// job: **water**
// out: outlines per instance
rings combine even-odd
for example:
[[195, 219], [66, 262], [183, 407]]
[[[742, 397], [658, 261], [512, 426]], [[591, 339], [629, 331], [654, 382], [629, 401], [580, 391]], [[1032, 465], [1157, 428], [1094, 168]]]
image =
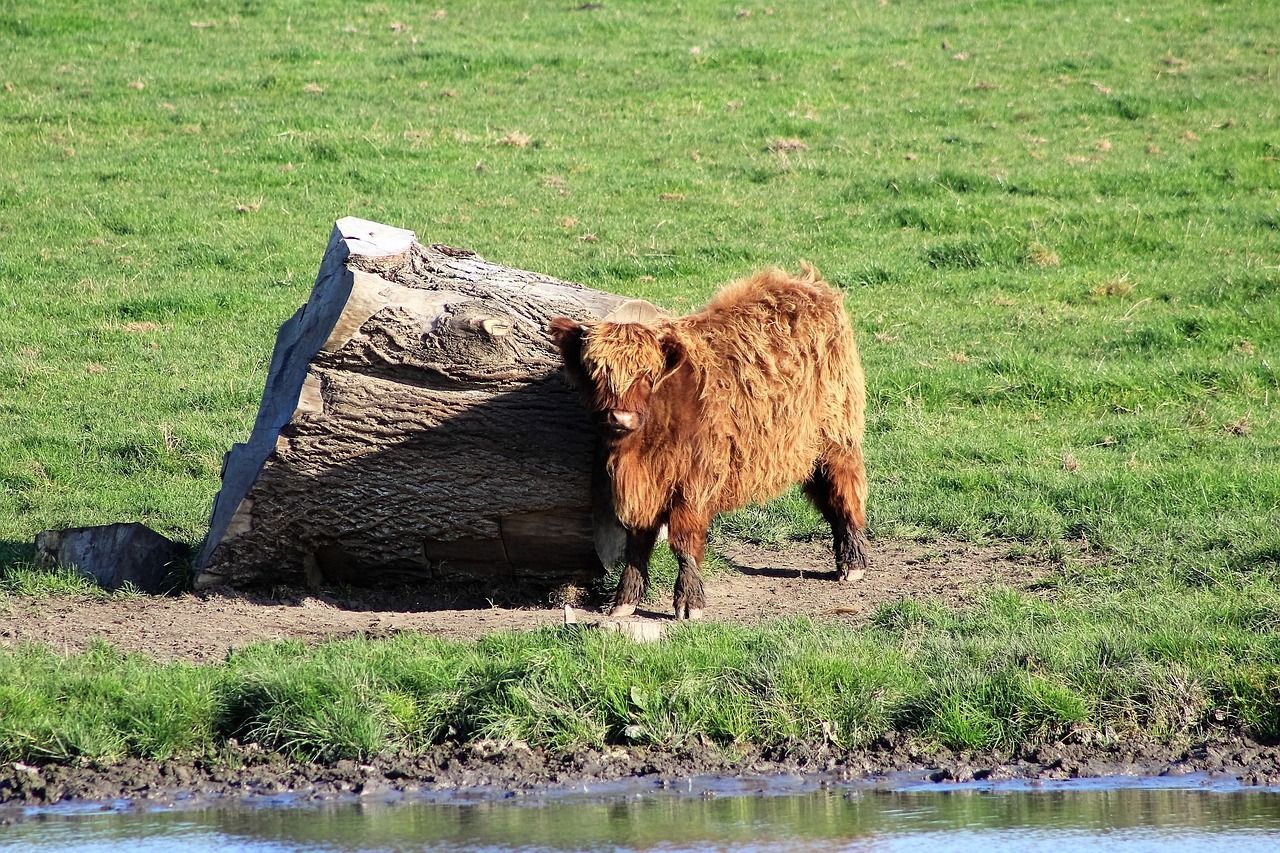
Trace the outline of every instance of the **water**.
[[623, 786], [599, 795], [583, 792], [526, 798], [386, 802], [353, 801], [317, 806], [282, 800], [269, 807], [231, 806], [147, 811], [125, 805], [33, 812], [0, 831], [0, 851], [73, 851], [77, 853], [226, 851], [230, 853], [283, 853], [287, 851], [621, 851], [840, 851], [983, 853], [994, 851], [1105, 851], [1109, 853], [1230, 851], [1240, 853], [1280, 852], [1280, 791], [1160, 786], [1159, 780], [1071, 784], [1052, 789], [964, 786], [897, 789], [802, 789], [775, 781], [713, 780], [705, 790], [696, 780], [676, 792]]

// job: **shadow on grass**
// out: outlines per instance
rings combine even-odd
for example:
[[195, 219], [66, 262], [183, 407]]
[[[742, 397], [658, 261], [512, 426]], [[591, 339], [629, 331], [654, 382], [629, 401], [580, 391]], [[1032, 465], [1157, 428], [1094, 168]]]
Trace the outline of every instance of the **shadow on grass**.
[[22, 542], [13, 540], [0, 539], [0, 574], [11, 567], [21, 564], [29, 564], [34, 561], [35, 553], [34, 540]]

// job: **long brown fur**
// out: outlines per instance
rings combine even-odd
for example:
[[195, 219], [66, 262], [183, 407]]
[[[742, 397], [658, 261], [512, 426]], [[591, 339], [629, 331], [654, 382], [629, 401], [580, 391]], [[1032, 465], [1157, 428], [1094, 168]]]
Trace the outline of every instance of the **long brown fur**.
[[[629, 532], [653, 531], [667, 523], [682, 573], [677, 583], [677, 615], [684, 586], [686, 611], [701, 610], [701, 583], [697, 576], [707, 526], [716, 513], [776, 496], [794, 482], [805, 481], [807, 493], [832, 524], [840, 577], [858, 577], [864, 565], [866, 481], [862, 455], [865, 402], [864, 379], [853, 332], [839, 294], [826, 285], [814, 268], [804, 263], [799, 277], [771, 267], [723, 288], [699, 313], [642, 324], [552, 322], [551, 332], [564, 357], [568, 376], [582, 389], [588, 406], [603, 419], [612, 411], [637, 412], [639, 427], [610, 437], [608, 461], [616, 515]], [[619, 606], [635, 604], [634, 589], [619, 590]], [[647, 576], [647, 552], [636, 571]], [[638, 579], [633, 572], [623, 583], [634, 588]]]

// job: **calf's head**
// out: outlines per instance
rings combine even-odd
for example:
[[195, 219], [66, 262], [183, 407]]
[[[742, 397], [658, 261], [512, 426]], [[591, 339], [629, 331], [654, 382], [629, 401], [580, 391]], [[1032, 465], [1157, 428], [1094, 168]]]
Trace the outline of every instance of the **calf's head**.
[[652, 410], [653, 396], [663, 382], [681, 366], [685, 357], [680, 345], [660, 329], [646, 324], [601, 322], [583, 324], [564, 318], [557, 318], [548, 325], [551, 338], [560, 350], [568, 381], [580, 390], [593, 418], [608, 437], [617, 440], [643, 428], [648, 421]]

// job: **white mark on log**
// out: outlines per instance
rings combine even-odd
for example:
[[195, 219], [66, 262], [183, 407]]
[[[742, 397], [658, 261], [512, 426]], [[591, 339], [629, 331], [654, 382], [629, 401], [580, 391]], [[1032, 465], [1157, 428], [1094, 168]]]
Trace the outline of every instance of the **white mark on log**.
[[332, 353], [342, 348], [372, 316], [388, 304], [387, 294], [395, 286], [381, 277], [360, 271], [351, 271], [352, 281], [351, 290], [341, 314], [321, 348], [321, 352]]
[[224, 583], [227, 577], [224, 573], [209, 571], [202, 571], [197, 574], [194, 584], [195, 589], [206, 589], [210, 587]]
[[368, 257], [382, 257], [408, 253], [416, 239], [415, 232], [355, 217], [344, 217], [335, 223], [335, 229], [347, 243], [352, 254]]
[[228, 525], [223, 541], [229, 540], [252, 531], [252, 514], [254, 503], [252, 498], [246, 497], [241, 501]]
[[293, 418], [295, 421], [305, 417], [316, 417], [323, 416], [325, 412], [322, 382], [318, 374], [309, 370], [305, 377]]
[[481, 332], [491, 337], [502, 337], [511, 334], [514, 329], [514, 324], [510, 319], [498, 317], [468, 317], [455, 319], [452, 324], [455, 329], [472, 333]]

